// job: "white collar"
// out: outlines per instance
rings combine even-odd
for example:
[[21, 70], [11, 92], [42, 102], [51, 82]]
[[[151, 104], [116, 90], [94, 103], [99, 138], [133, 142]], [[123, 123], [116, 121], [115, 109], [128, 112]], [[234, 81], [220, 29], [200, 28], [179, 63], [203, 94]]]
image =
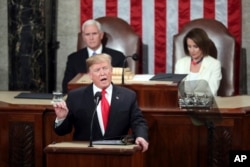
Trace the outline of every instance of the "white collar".
[[103, 47], [101, 44], [100, 47], [97, 49], [95, 51], [88, 47], [87, 48], [88, 53], [89, 57], [93, 55], [94, 51], [96, 54], [101, 54], [102, 53], [102, 49]]
[[[110, 97], [112, 93], [113, 86], [111, 83], [106, 89], [106, 92]], [[99, 91], [101, 92], [103, 90], [99, 88], [94, 84], [93, 85], [93, 92], [94, 94]]]

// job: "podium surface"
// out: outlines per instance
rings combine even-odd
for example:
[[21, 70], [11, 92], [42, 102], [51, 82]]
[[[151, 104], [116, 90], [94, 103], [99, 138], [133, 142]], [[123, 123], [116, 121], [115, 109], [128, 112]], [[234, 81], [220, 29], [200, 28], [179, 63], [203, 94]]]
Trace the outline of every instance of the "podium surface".
[[62, 166], [69, 166], [94, 167], [98, 166], [107, 167], [138, 167], [143, 166], [143, 155], [140, 151], [140, 146], [134, 145], [93, 145], [93, 147], [89, 147], [89, 142], [62, 142], [48, 145], [44, 150], [46, 154], [47, 167]]

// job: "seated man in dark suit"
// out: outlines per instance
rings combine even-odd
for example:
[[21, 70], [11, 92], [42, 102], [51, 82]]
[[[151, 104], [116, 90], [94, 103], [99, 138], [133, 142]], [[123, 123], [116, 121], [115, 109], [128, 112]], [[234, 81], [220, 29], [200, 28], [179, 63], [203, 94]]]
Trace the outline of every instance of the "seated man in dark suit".
[[78, 51], [73, 53], [68, 56], [66, 67], [62, 84], [63, 93], [67, 93], [67, 86], [68, 82], [74, 78], [78, 73], [85, 73], [87, 72], [86, 63], [86, 59], [91, 56], [96, 54], [105, 53], [109, 54], [112, 58], [112, 66], [115, 67], [122, 67], [125, 57], [123, 53], [106, 47], [102, 45], [102, 41], [104, 34], [101, 29], [101, 25], [98, 21], [94, 20], [88, 20], [83, 23], [82, 28], [82, 37], [85, 42], [87, 46], [87, 47], [83, 48]]

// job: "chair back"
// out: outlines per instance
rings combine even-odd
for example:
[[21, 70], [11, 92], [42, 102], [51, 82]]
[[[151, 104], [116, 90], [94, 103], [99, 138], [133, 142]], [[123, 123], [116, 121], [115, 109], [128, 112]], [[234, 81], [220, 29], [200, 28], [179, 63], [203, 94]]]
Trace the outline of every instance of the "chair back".
[[184, 26], [178, 34], [174, 35], [173, 42], [173, 69], [174, 71], [174, 66], [177, 60], [184, 56], [185, 56], [183, 45], [183, 40], [188, 31], [194, 28], [201, 28], [206, 31], [213, 44], [213, 45], [210, 49], [210, 55], [216, 58], [221, 62], [222, 70], [222, 78], [219, 89], [217, 95], [220, 96], [231, 96], [235, 94], [235, 66], [234, 62], [235, 58], [235, 38], [231, 35], [226, 27], [222, 23], [218, 21], [213, 19], [208, 19], [203, 18], [199, 19], [196, 19], [189, 22]]

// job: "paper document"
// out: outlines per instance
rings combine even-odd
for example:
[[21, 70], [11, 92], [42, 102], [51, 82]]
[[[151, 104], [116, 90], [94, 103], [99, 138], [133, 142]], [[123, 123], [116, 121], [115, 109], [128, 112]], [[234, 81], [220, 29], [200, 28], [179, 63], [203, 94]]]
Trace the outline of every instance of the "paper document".
[[149, 81], [150, 79], [151, 78], [155, 75], [151, 74], [138, 74], [140, 75], [135, 75], [132, 80], [135, 81]]

